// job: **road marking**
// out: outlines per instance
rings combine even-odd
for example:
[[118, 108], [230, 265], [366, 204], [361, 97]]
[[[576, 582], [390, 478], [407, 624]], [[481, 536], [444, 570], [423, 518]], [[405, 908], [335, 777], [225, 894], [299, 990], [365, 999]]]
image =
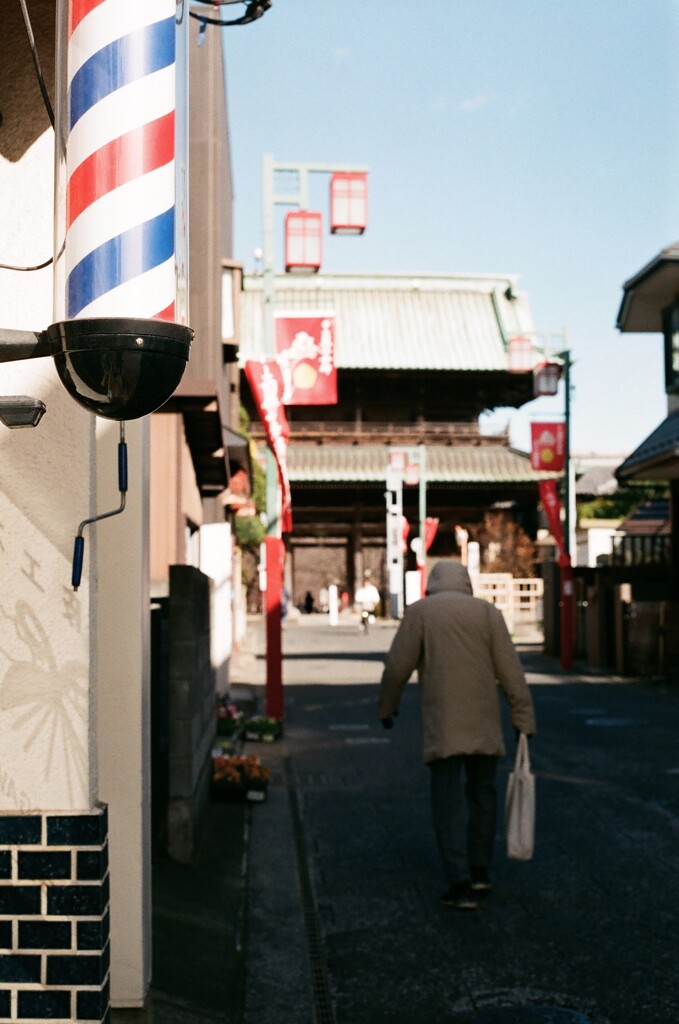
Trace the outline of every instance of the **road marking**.
[[348, 738], [344, 740], [345, 744], [352, 745], [388, 744], [391, 741], [386, 737], [360, 737], [355, 738]]
[[643, 720], [631, 718], [598, 717], [585, 720], [585, 724], [589, 726], [619, 727], [634, 726], [643, 726], [648, 724], [648, 720]]

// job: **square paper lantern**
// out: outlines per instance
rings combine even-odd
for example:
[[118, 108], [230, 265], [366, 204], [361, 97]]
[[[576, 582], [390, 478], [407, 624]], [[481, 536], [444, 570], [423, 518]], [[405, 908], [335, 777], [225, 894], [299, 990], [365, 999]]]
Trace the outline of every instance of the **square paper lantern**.
[[297, 273], [314, 273], [319, 270], [322, 260], [322, 218], [320, 213], [301, 210], [287, 213], [285, 221], [285, 264], [286, 272]]
[[555, 396], [558, 392], [558, 388], [561, 371], [561, 365], [555, 362], [544, 361], [537, 364], [534, 369], [534, 394], [536, 397], [541, 396]]
[[534, 361], [533, 346], [530, 337], [523, 335], [518, 335], [508, 339], [508, 368], [510, 372], [528, 372], [532, 370], [534, 365]]
[[332, 234], [363, 234], [367, 224], [367, 173], [336, 172], [331, 175], [330, 184], [330, 196], [331, 230]]

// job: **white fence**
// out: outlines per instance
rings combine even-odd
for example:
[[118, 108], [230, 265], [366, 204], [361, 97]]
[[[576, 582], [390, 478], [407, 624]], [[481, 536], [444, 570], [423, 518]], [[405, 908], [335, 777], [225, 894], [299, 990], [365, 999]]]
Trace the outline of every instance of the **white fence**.
[[474, 595], [490, 602], [502, 612], [510, 632], [514, 634], [520, 631], [522, 627], [535, 630], [541, 630], [543, 622], [543, 598], [544, 586], [542, 578], [532, 578], [518, 579], [507, 573], [492, 574], [488, 573], [475, 574], [471, 575]]

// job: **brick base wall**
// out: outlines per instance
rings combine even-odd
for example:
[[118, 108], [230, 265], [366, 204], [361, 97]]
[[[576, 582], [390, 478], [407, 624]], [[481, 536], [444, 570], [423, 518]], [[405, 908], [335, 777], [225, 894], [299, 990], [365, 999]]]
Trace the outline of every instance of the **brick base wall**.
[[84, 813], [29, 812], [0, 814], [0, 1021], [42, 1022], [55, 1021], [106, 1022], [110, 1020], [109, 978], [110, 964], [109, 919], [108, 822], [105, 807]]

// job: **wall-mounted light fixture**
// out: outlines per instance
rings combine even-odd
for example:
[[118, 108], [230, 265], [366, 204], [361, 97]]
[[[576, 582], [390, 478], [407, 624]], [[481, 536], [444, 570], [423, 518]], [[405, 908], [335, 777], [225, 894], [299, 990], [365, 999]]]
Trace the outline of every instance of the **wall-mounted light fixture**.
[[0, 398], [0, 421], [7, 427], [12, 429], [37, 426], [46, 410], [46, 406], [41, 400], [26, 396], [9, 396]]
[[167, 401], [177, 387], [187, 363], [193, 332], [190, 328], [167, 321], [132, 318], [93, 318], [66, 321], [52, 325], [42, 332], [15, 331], [0, 329], [0, 363], [12, 361], [52, 356], [60, 379], [67, 391], [80, 405], [102, 417], [117, 420], [135, 419], [153, 412]]

